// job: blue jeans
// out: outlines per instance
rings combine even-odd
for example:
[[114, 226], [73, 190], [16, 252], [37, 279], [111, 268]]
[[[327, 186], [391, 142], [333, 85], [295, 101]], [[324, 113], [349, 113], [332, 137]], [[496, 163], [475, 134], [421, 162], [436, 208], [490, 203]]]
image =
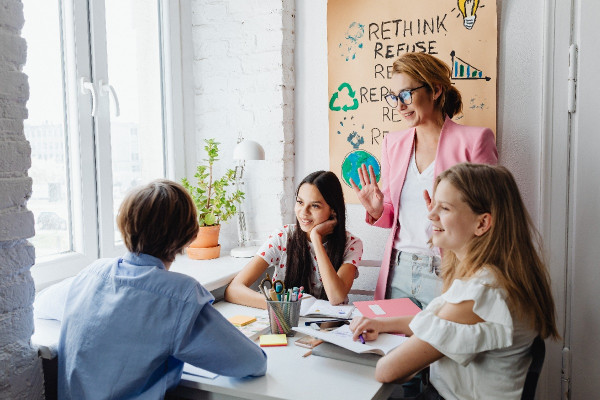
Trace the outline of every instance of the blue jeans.
[[392, 252], [390, 263], [390, 275], [388, 283], [388, 292], [385, 298], [409, 298], [418, 306], [423, 309], [430, 303], [433, 298], [438, 297], [441, 293], [442, 285], [442, 281], [439, 276], [441, 265], [441, 261], [440, 257], [401, 252], [395, 249]]

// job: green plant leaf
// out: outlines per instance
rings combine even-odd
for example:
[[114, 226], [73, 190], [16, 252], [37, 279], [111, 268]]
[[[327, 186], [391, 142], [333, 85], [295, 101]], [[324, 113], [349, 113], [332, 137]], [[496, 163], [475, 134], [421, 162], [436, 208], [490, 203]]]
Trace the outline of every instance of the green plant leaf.
[[219, 142], [212, 138], [206, 139], [204, 148], [207, 158], [204, 159], [207, 165], [198, 165], [194, 176], [196, 179], [196, 185], [194, 186], [185, 178], [182, 179], [182, 184], [190, 194], [198, 211], [198, 221], [201, 226], [206, 226], [215, 225], [230, 219], [237, 211], [236, 204], [240, 204], [244, 197], [244, 192], [237, 190], [231, 191], [229, 188], [235, 185], [235, 169], [228, 169], [221, 178], [214, 178], [212, 172], [212, 167], [214, 162], [219, 160]]

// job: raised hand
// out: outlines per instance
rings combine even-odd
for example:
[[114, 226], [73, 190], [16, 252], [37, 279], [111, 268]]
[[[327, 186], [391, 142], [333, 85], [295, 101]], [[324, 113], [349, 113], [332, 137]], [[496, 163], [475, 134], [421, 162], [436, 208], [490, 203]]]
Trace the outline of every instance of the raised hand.
[[369, 215], [376, 220], [380, 218], [383, 212], [384, 207], [383, 204], [384, 197], [377, 183], [373, 167], [370, 164], [368, 172], [365, 164], [362, 164], [358, 171], [361, 187], [360, 189], [352, 179], [350, 179], [350, 183], [356, 194], [359, 200], [364, 207]]

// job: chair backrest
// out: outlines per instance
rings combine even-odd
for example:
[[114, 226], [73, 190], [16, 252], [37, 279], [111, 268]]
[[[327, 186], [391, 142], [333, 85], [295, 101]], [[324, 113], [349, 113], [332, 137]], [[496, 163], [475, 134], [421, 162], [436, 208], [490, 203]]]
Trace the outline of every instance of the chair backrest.
[[381, 265], [381, 260], [361, 260], [358, 267], [360, 273], [359, 277], [354, 282], [349, 294], [350, 301], [361, 300], [371, 300], [374, 296], [378, 275], [378, 270]]
[[545, 342], [538, 335], [533, 342], [530, 350], [532, 357], [531, 363], [527, 373], [521, 398], [521, 400], [534, 400], [538, 379], [542, 369], [545, 357]]

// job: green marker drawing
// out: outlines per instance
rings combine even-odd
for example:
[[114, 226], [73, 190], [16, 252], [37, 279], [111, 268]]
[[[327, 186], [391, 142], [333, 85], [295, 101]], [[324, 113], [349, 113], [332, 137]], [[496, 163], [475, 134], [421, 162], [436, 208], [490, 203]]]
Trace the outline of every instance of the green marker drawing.
[[[338, 111], [342, 110], [345, 112], [351, 110], [355, 110], [358, 108], [359, 104], [358, 100], [355, 97], [356, 93], [348, 83], [344, 82], [339, 86], [337, 91], [332, 96], [330, 100], [329, 105], [330, 110], [334, 111]], [[352, 98], [353, 102], [351, 106], [345, 105], [341, 106], [336, 106], [335, 103], [339, 96], [339, 92], [341, 92], [344, 88], [348, 90], [348, 94], [350, 98]]]

